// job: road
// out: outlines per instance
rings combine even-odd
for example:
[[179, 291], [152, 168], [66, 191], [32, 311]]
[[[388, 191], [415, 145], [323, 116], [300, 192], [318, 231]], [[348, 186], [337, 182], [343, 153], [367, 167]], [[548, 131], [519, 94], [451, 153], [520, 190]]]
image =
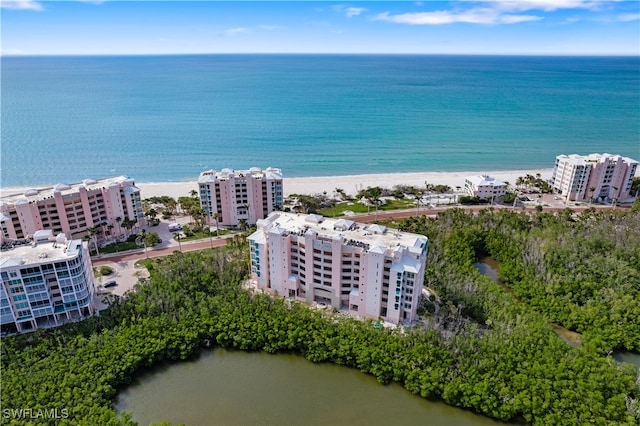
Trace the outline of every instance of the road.
[[226, 245], [227, 238], [214, 238], [212, 241], [208, 239], [189, 242], [184, 242], [179, 245], [177, 244], [162, 248], [148, 248], [146, 255], [143, 249], [121, 253], [117, 253], [92, 257], [92, 262], [93, 266], [100, 266], [109, 265], [115, 263], [130, 262], [135, 263], [135, 261], [146, 258], [154, 258], [169, 255], [179, 250], [183, 252], [187, 252], [207, 249], [213, 246], [214, 248]]
[[[153, 248], [147, 249], [146, 255], [143, 250], [138, 250], [131, 252], [103, 255], [91, 258], [94, 266], [100, 266], [123, 262], [136, 261], [147, 257], [151, 258], [169, 255], [178, 250], [185, 252], [207, 249], [213, 247], [221, 247], [225, 245], [227, 238], [222, 237], [220, 238], [215, 238], [211, 241], [208, 239], [189, 242], [184, 242], [179, 245], [175, 242], [171, 242], [169, 246], [161, 248]], [[400, 219], [418, 216], [434, 216], [452, 207], [444, 207], [436, 209], [420, 209], [418, 213], [415, 209], [406, 210], [384, 211], [373, 212], [368, 214], [351, 216], [348, 219], [363, 223], [369, 223], [383, 220]], [[463, 207], [457, 206], [467, 212], [471, 212], [475, 213], [490, 206], [483, 205]], [[543, 212], [555, 212], [564, 210], [564, 207], [546, 207], [545, 205]], [[521, 207], [516, 208], [501, 206], [492, 206], [496, 209], [501, 209], [514, 210], [518, 212], [522, 211]], [[580, 207], [570, 207], [575, 212], [581, 212], [590, 207], [581, 205]], [[606, 206], [597, 206], [598, 209], [606, 209], [612, 207]], [[529, 207], [525, 211], [534, 211], [536, 207]]]

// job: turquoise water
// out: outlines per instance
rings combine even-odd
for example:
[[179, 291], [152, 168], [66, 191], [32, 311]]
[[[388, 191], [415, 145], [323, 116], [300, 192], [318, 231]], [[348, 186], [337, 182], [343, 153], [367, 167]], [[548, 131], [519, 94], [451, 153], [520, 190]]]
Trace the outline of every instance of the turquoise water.
[[124, 174], [142, 182], [187, 180], [210, 168], [280, 167], [288, 177], [375, 173], [502, 170], [553, 167], [555, 156], [562, 153], [612, 152], [640, 159], [640, 62], [638, 57], [534, 57], [363, 55], [197, 55], [189, 56], [57, 57], [4, 57], [1, 64], [2, 102], [2, 136], [1, 180], [2, 187], [51, 184]]

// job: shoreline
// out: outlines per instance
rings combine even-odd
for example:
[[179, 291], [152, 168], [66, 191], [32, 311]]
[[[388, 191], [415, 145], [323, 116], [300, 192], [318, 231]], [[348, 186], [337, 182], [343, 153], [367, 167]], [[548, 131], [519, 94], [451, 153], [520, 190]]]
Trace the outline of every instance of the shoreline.
[[[391, 188], [396, 185], [407, 185], [419, 187], [424, 187], [426, 183], [437, 185], [448, 185], [455, 191], [457, 187], [464, 188], [465, 177], [483, 174], [508, 182], [513, 185], [518, 177], [529, 174], [534, 176], [539, 173], [544, 180], [550, 179], [554, 168], [532, 169], [499, 171], [441, 172], [420, 172], [369, 174], [334, 176], [306, 177], [283, 177], [283, 194], [286, 198], [292, 194], [301, 194], [312, 195], [325, 193], [329, 196], [334, 194], [336, 188], [340, 188], [350, 195], [354, 195], [363, 188], [378, 186], [384, 188]], [[188, 181], [135, 183], [140, 190], [142, 199], [158, 196], [169, 196], [176, 199], [183, 196], [189, 196], [191, 190], [198, 190], [197, 180], [186, 180]], [[0, 188], [2, 198], [15, 194], [19, 194], [30, 188], [46, 188], [52, 185], [42, 186]]]

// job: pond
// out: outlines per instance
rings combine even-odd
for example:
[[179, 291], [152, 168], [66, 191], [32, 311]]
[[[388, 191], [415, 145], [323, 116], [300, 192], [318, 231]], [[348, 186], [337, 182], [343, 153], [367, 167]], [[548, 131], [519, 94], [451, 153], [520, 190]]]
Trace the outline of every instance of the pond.
[[[516, 296], [513, 290], [503, 283], [499, 281], [498, 274], [499, 263], [491, 256], [484, 256], [478, 259], [478, 261], [473, 265], [478, 269], [480, 273], [490, 278], [508, 292], [512, 294], [516, 299], [520, 299]], [[570, 345], [576, 347], [580, 345], [580, 340], [581, 336], [580, 334], [569, 330], [556, 323], [550, 323], [550, 324], [557, 336]]]
[[117, 412], [128, 411], [139, 424], [144, 425], [154, 422], [166, 421], [191, 425], [451, 425], [463, 426], [504, 424], [488, 418], [438, 402], [429, 401], [412, 394], [397, 384], [381, 385], [372, 377], [354, 369], [330, 364], [314, 364], [299, 356], [284, 354], [272, 355], [262, 352], [245, 352], [218, 349], [204, 352], [197, 360], [161, 366], [139, 377], [130, 386], [119, 393], [115, 402]]
[[618, 351], [613, 354], [614, 359], [618, 361], [633, 364], [640, 370], [640, 353], [636, 353], [625, 351]]
[[493, 257], [489, 256], [484, 256], [479, 258], [477, 262], [473, 264], [480, 272], [482, 274], [491, 278], [494, 282], [498, 283], [498, 269], [499, 265], [497, 261]]

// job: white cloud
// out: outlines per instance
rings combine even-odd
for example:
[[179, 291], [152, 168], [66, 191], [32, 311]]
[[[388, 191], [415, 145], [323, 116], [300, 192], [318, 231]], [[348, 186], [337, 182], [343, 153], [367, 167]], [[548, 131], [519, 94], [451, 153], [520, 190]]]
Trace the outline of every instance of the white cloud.
[[228, 29], [224, 32], [226, 36], [233, 36], [238, 34], [250, 32], [249, 31], [247, 28], [243, 27], [238, 27], [234, 28]]
[[99, 5], [104, 3], [108, 0], [75, 0], [75, 1], [83, 3], [86, 3]]
[[638, 20], [640, 20], [640, 13], [627, 13], [625, 14], [620, 14], [614, 17], [612, 21], [619, 22], [630, 22]]
[[361, 7], [349, 7], [345, 5], [341, 4], [336, 5], [332, 5], [331, 7], [336, 13], [340, 14], [344, 14], [347, 18], [349, 18], [360, 15], [360, 14], [368, 9]]
[[485, 2], [493, 7], [493, 8], [505, 11], [514, 11], [519, 12], [531, 10], [540, 10], [549, 12], [561, 9], [597, 9], [606, 3], [611, 3], [611, 1], [583, 0], [512, 0], [508, 1], [501, 1]]
[[517, 23], [535, 21], [543, 19], [543, 18], [538, 16], [532, 15], [510, 15], [506, 14], [498, 17], [496, 23], [509, 24], [513, 24]]
[[[582, 9], [597, 10], [611, 5], [612, 1], [587, 0], [524, 0], [490, 1], [462, 0], [456, 3], [456, 7], [452, 9], [429, 12], [403, 13], [394, 15], [389, 12], [381, 13], [372, 19], [376, 20], [411, 25], [440, 25], [458, 23], [483, 24], [487, 25], [496, 24], [512, 24], [540, 20], [544, 17], [533, 14], [522, 14], [522, 12], [537, 11], [550, 12], [561, 9]], [[472, 3], [474, 6], [464, 7]]]
[[513, 24], [522, 22], [533, 21], [542, 19], [541, 17], [532, 15], [522, 15], [504, 14], [489, 8], [476, 8], [467, 10], [425, 12], [390, 15], [388, 11], [378, 15], [373, 20], [412, 25], [440, 25], [456, 23], [460, 23], [483, 24], [487, 25], [494, 24]]
[[27, 10], [40, 11], [44, 10], [43, 6], [38, 2], [34, 0], [2, 0], [0, 3], [0, 7], [5, 9], [18, 10]]
[[259, 25], [258, 28], [264, 30], [268, 31], [272, 31], [282, 29], [282, 27], [277, 25]]
[[9, 55], [23, 55], [27, 53], [23, 51], [18, 49], [0, 49], [0, 56]]
[[365, 8], [359, 7], [347, 7], [345, 11], [345, 16], [349, 18], [360, 15], [360, 14], [366, 10]]

